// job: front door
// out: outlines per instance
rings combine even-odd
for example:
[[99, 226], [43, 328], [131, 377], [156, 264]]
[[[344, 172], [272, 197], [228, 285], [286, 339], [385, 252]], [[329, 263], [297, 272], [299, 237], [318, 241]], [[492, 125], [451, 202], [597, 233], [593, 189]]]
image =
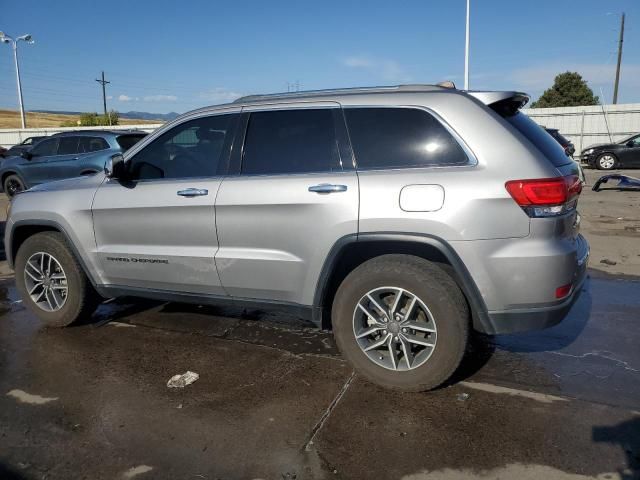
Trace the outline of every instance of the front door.
[[53, 158], [57, 155], [58, 143], [58, 138], [54, 138], [46, 139], [38, 143], [30, 152], [31, 156], [30, 160], [24, 160], [21, 165], [21, 169], [23, 174], [23, 178], [28, 188], [52, 180], [49, 178], [48, 163], [49, 159]]
[[243, 154], [234, 159], [235, 173], [223, 180], [216, 202], [216, 217], [220, 247], [215, 259], [222, 284], [229, 295], [235, 297], [276, 301], [306, 305], [312, 305], [317, 281], [323, 264], [335, 242], [342, 237], [357, 232], [358, 214], [358, 180], [349, 154], [341, 156], [344, 121], [338, 104], [325, 102], [301, 108], [280, 105], [274, 110], [244, 109], [241, 124], [247, 126], [243, 148], [233, 150]]
[[640, 167], [640, 134], [627, 141], [625, 146], [619, 153], [621, 161], [624, 167]]
[[80, 137], [76, 136], [60, 136], [58, 146], [57, 155], [49, 157], [46, 164], [47, 176], [48, 181], [58, 180], [77, 176], [78, 148]]
[[107, 281], [109, 285], [186, 293], [219, 295], [223, 293], [213, 258], [218, 248], [214, 202], [221, 182], [220, 171], [225, 170], [238, 116], [232, 114], [208, 115], [185, 121], [164, 132], [154, 136], [139, 149], [134, 148], [126, 160], [127, 180], [107, 179], [97, 191], [93, 206], [94, 225], [98, 255]]

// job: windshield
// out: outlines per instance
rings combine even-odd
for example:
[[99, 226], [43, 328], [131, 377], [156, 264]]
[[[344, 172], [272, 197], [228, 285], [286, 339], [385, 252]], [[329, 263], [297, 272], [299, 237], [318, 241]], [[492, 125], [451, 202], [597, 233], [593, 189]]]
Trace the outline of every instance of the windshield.
[[139, 141], [146, 136], [147, 135], [144, 133], [139, 134], [121, 135], [116, 139], [121, 148], [125, 151], [129, 149]]
[[619, 141], [618, 144], [625, 144], [631, 141], [634, 141], [635, 145], [636, 144], [640, 143], [640, 135], [636, 134], [634, 134]]

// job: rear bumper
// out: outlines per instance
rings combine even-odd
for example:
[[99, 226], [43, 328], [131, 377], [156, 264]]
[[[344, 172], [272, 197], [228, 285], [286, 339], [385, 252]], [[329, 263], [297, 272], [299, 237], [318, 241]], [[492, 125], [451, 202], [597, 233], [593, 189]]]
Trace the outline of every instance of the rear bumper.
[[483, 333], [492, 334], [504, 334], [543, 329], [557, 325], [565, 318], [580, 295], [586, 278], [589, 253], [589, 246], [584, 237], [578, 236], [578, 251], [577, 264], [572, 283], [573, 287], [569, 296], [557, 304], [542, 306], [538, 308], [513, 309], [502, 311], [488, 311], [491, 326]]

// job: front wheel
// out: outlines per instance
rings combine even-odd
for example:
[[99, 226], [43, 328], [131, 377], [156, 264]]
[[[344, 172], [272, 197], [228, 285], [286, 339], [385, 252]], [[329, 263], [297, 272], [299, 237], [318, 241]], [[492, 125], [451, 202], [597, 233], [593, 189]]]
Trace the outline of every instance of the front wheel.
[[596, 167], [601, 170], [611, 170], [615, 168], [617, 164], [617, 158], [612, 154], [608, 153], [604, 153], [599, 156], [596, 160]]
[[469, 313], [465, 298], [454, 280], [438, 266], [421, 258], [407, 255], [383, 255], [363, 263], [351, 272], [338, 288], [332, 310], [333, 331], [339, 349], [359, 373], [372, 382], [387, 388], [408, 391], [421, 391], [435, 388], [449, 379], [459, 365], [467, 346], [469, 330]]
[[4, 191], [9, 198], [11, 198], [16, 195], [16, 194], [25, 190], [25, 186], [22, 180], [16, 174], [11, 174], [6, 177], [3, 184]]
[[47, 326], [58, 327], [66, 326], [79, 319], [88, 317], [92, 314], [99, 302], [99, 297], [91, 285], [82, 268], [68, 246], [62, 234], [58, 232], [41, 232], [30, 237], [21, 245], [16, 256], [15, 265], [16, 284], [26, 306], [32, 310]]

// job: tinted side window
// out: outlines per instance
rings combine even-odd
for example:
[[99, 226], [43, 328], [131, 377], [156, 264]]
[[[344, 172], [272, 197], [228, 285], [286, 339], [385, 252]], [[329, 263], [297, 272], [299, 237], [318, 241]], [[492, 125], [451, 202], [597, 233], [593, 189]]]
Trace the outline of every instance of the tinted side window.
[[79, 153], [88, 153], [108, 149], [110, 148], [109, 144], [107, 143], [105, 139], [98, 137], [81, 137], [79, 144]]
[[78, 149], [79, 137], [74, 137], [69, 136], [65, 137], [60, 137], [59, 142], [57, 154], [60, 155], [69, 155], [78, 153]]
[[564, 149], [553, 138], [546, 134], [546, 131], [525, 114], [520, 112], [515, 113], [517, 114], [504, 118], [513, 126], [543, 154], [548, 160], [552, 162], [554, 166], [561, 166], [574, 161], [564, 153]]
[[31, 153], [35, 156], [47, 156], [56, 155], [58, 140], [56, 139], [52, 139], [48, 140], [45, 140], [39, 143], [32, 149]]
[[310, 109], [308, 110], [288, 110], [251, 113], [245, 140], [242, 170], [242, 174], [270, 174], [316, 172], [340, 169], [332, 109]]
[[392, 168], [467, 164], [469, 160], [464, 150], [444, 126], [430, 114], [423, 110], [407, 108], [348, 108], [344, 110], [358, 168]]
[[134, 155], [128, 163], [132, 180], [167, 178], [180, 178], [217, 176], [219, 162], [228, 152], [228, 148], [231, 138], [235, 115], [219, 115], [200, 118], [180, 124], [163, 134]]

